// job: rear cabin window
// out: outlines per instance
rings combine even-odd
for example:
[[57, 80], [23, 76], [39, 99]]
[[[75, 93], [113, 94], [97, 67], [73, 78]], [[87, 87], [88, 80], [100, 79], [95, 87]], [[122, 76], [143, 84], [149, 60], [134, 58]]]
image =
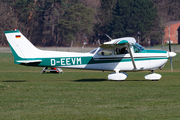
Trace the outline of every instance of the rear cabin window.
[[112, 49], [101, 49], [100, 51], [99, 49], [98, 55], [104, 56], [108, 56], [112, 55], [113, 51], [112, 53]]

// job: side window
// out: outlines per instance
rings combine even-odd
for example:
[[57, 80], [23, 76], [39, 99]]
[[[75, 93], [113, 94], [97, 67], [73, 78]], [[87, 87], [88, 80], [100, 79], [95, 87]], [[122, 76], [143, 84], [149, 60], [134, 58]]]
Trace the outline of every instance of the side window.
[[115, 55], [121, 54], [125, 54], [129, 53], [127, 47], [122, 47], [124, 48], [116, 48], [115, 51]]
[[112, 49], [101, 49], [100, 51], [99, 49], [98, 55], [104, 56], [108, 56], [112, 55]]

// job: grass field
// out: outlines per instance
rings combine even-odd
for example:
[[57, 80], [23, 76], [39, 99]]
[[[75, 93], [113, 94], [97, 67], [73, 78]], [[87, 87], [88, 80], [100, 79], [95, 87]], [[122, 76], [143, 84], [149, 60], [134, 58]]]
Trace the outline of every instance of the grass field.
[[180, 119], [180, 56], [180, 52], [173, 60], [174, 73], [170, 71], [170, 67], [169, 60], [163, 70], [157, 70], [156, 73], [160, 73], [163, 77], [158, 81], [150, 81], [144, 80], [144, 76], [149, 73], [149, 71], [141, 72], [128, 72], [128, 76], [127, 80], [121, 82], [111, 81], [107, 81], [107, 76], [110, 72], [93, 71], [87, 70], [65, 69], [63, 74], [54, 74], [50, 73], [40, 74], [42, 68], [21, 66], [13, 63], [13, 57], [11, 53], [0, 53], [0, 120], [15, 120], [20, 119], [24, 120], [28, 119], [40, 119], [45, 120], [49, 119], [54, 120], [60, 119], [65, 120], [65, 119], [70, 120], [74, 119], [81, 120], [107, 120], [112, 119], [131, 120], [150, 119], [154, 120], [161, 119], [174, 119], [172, 120]]

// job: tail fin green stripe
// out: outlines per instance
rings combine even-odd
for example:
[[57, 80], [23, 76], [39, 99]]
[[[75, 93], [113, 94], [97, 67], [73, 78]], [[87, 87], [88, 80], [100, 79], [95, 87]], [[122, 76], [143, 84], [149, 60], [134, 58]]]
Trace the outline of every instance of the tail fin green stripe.
[[20, 33], [19, 30], [15, 30], [11, 31], [4, 31], [5, 34], [12, 33]]

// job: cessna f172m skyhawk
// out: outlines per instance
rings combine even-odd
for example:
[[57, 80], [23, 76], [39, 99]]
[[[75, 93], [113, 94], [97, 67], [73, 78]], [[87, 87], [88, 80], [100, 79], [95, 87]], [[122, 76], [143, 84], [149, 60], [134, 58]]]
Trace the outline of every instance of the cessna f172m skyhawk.
[[162, 68], [168, 60], [168, 58], [172, 58], [172, 57], [176, 56], [176, 53], [159, 50], [145, 50], [142, 46], [138, 44], [134, 38], [130, 37], [126, 37], [122, 38], [114, 39], [108, 42], [106, 42], [99, 47], [87, 53], [66, 52], [41, 50], [36, 48], [19, 30], [13, 30], [11, 31], [6, 31], [4, 32], [8, 41], [14, 57], [14, 63], [22, 65], [32, 66], [58, 68], [65, 68], [88, 69], [94, 70], [111, 71], [115, 71], [115, 73], [109, 74], [108, 77], [109, 80], [125, 80], [128, 75], [124, 72], [129, 71], [139, 71], [148, 70], [152, 72], [151, 74], [145, 76], [145, 79], [152, 80], [159, 80], [161, 77], [161, 75], [153, 72], [157, 69], [162, 69]]

